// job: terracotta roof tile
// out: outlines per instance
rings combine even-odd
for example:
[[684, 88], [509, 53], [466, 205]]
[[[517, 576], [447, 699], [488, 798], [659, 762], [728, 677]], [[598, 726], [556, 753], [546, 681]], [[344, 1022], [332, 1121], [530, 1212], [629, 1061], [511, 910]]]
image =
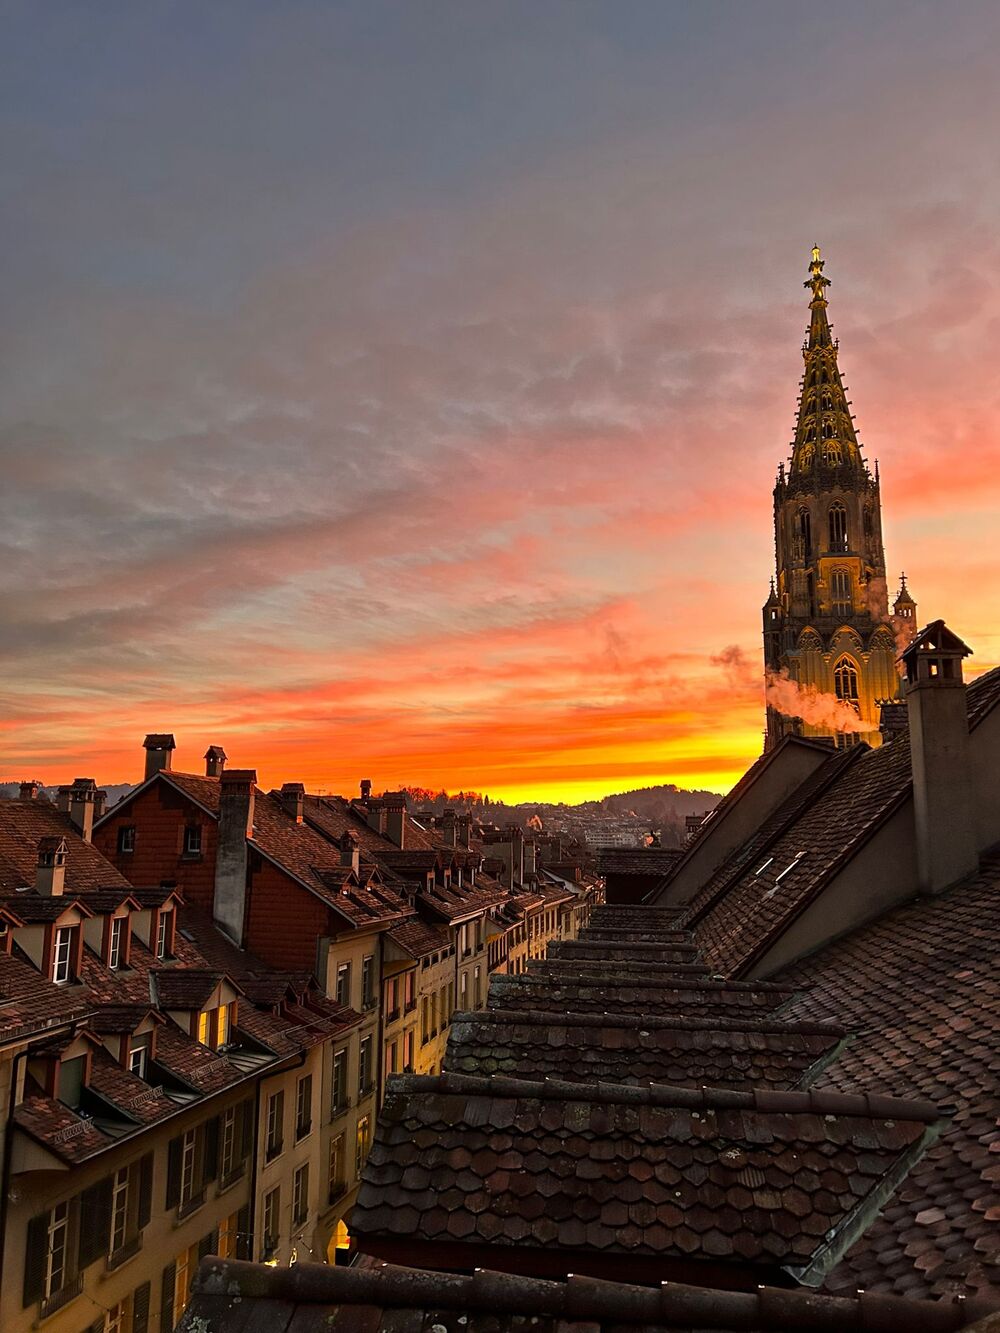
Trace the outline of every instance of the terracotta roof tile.
[[[447, 1075], [436, 1078], [392, 1077], [349, 1226], [362, 1241], [408, 1234], [413, 1240], [577, 1249], [576, 1227], [586, 1222], [586, 1245], [591, 1251], [716, 1259], [786, 1270], [801, 1279], [833, 1251], [849, 1216], [864, 1208], [876, 1209], [895, 1169], [920, 1154], [939, 1128], [938, 1111], [926, 1102], [820, 1097], [811, 1092], [744, 1092], [659, 1086], [583, 1085]], [[490, 1217], [489, 1237], [481, 1229], [480, 1218]]]
[[47, 802], [13, 800], [0, 803], [0, 896], [11, 894], [24, 885], [35, 886], [38, 843], [43, 836], [65, 836], [67, 847], [65, 884], [68, 895], [101, 888], [132, 889], [126, 879], [93, 845], [82, 840], [68, 816]]

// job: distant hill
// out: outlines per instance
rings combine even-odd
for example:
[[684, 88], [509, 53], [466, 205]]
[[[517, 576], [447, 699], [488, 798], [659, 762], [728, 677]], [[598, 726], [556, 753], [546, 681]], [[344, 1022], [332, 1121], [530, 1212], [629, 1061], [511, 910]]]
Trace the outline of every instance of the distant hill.
[[[111, 784], [102, 789], [106, 791], [108, 808], [114, 805], [127, 793], [132, 790], [133, 784]], [[18, 798], [20, 782], [0, 782], [0, 800]], [[54, 804], [57, 794], [57, 786], [50, 787], [40, 786], [40, 794], [47, 796]]]

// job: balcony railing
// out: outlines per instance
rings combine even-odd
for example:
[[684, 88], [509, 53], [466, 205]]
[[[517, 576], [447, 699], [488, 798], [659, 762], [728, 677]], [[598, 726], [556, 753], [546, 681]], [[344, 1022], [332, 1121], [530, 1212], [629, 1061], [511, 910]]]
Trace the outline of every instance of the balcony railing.
[[115, 1270], [139, 1252], [142, 1247], [142, 1233], [140, 1232], [125, 1242], [116, 1250], [109, 1254], [106, 1266], [108, 1272]]

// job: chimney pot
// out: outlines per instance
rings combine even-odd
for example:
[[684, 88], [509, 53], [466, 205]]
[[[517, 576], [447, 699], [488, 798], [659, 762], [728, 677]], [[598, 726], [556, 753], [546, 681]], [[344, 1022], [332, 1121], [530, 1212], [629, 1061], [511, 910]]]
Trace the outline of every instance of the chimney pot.
[[372, 783], [370, 779], [363, 779], [360, 783], [360, 788], [361, 800], [367, 804], [371, 797]]
[[39, 894], [46, 896], [62, 896], [64, 892], [67, 845], [64, 838], [56, 836], [47, 836], [40, 839], [38, 845], [36, 877], [36, 889]]
[[359, 840], [356, 834], [348, 828], [342, 834], [339, 840], [340, 856], [341, 865], [351, 868], [355, 874], [359, 873]]
[[103, 798], [104, 793], [98, 792], [95, 780], [91, 778], [76, 778], [72, 784], [60, 787], [58, 791], [57, 808], [69, 815], [70, 819], [84, 841], [91, 842], [96, 803], [99, 797]]
[[158, 771], [169, 771], [172, 763], [172, 751], [176, 748], [174, 736], [168, 733], [150, 733], [145, 738], [143, 744], [146, 751], [145, 770], [145, 780], [151, 779]]
[[305, 789], [303, 783], [287, 782], [282, 785], [280, 796], [280, 801], [287, 813], [300, 825], [303, 821], [303, 813]]
[[19, 799], [23, 801], [34, 801], [38, 795], [40, 784], [36, 781], [21, 781], [19, 791]]
[[227, 755], [222, 746], [210, 745], [207, 750], [204, 757], [206, 766], [205, 775], [209, 777], [219, 778], [223, 773], [227, 759]]

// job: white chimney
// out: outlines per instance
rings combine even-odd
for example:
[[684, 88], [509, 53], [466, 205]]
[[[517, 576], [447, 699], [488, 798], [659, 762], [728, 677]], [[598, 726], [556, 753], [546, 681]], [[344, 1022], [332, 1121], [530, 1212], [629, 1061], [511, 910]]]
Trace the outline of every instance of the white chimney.
[[41, 896], [62, 896], [64, 892], [67, 846], [64, 838], [55, 836], [47, 836], [39, 839], [36, 875], [36, 890]]
[[906, 698], [909, 723], [914, 802], [914, 814], [919, 890], [925, 894], [935, 894], [978, 869], [966, 692], [961, 660], [972, 651], [938, 619], [917, 635], [901, 656], [906, 668]]
[[248, 840], [252, 835], [255, 798], [256, 770], [228, 769], [220, 777], [220, 807], [213, 908], [213, 915], [216, 922], [234, 942], [243, 946], [248, 880], [249, 859]]

